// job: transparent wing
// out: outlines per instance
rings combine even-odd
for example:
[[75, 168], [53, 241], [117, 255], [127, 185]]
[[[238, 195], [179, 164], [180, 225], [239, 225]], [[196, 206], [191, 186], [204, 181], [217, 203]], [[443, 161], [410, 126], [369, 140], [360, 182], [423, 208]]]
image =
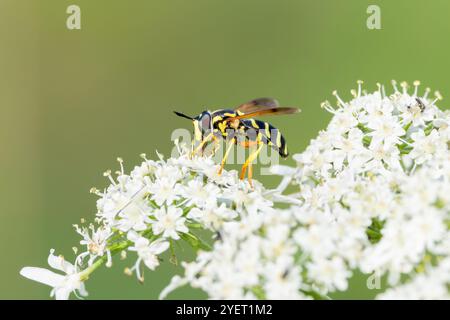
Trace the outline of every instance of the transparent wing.
[[236, 120], [243, 119], [258, 117], [266, 115], [277, 115], [294, 114], [299, 112], [300, 111], [298, 108], [282, 107], [275, 107], [277, 108], [273, 108], [259, 109], [256, 111], [239, 115], [226, 119], [228, 121], [232, 121]]
[[234, 110], [244, 113], [251, 113], [259, 110], [270, 109], [279, 107], [279, 104], [277, 100], [272, 98], [259, 98], [255, 99], [240, 105]]

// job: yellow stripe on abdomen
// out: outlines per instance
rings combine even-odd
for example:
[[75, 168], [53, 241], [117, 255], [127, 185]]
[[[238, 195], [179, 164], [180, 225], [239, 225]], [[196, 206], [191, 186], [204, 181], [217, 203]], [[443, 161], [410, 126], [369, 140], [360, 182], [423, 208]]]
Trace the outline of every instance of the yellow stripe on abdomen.
[[272, 138], [271, 137], [270, 128], [269, 123], [265, 122], [265, 133], [268, 139]]
[[254, 119], [250, 119], [252, 127], [256, 129], [259, 129], [260, 128], [257, 123]]
[[281, 149], [281, 133], [278, 131], [277, 130], [276, 145], [279, 149], [280, 147]]

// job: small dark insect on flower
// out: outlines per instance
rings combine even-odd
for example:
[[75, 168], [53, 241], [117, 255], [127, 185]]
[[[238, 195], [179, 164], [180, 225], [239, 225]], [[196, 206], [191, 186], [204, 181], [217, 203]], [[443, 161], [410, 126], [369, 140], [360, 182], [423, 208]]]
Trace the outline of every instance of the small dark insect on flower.
[[281, 277], [284, 279], [287, 278], [290, 272], [290, 269], [288, 268], [282, 273]]
[[426, 106], [425, 105], [421, 99], [417, 97], [415, 98], [422, 113], [424, 111]]
[[[421, 99], [417, 97], [415, 99], [420, 110], [422, 112], [424, 111], [426, 106], [425, 105]], [[407, 108], [409, 110], [411, 110], [412, 106], [410, 105], [408, 105]]]

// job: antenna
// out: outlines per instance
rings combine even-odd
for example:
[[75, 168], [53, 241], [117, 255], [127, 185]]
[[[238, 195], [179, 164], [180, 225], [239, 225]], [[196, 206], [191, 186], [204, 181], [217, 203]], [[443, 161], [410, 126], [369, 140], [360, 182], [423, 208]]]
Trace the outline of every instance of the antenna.
[[185, 118], [190, 120], [194, 120], [194, 118], [188, 116], [182, 113], [175, 111], [174, 112], [177, 116]]

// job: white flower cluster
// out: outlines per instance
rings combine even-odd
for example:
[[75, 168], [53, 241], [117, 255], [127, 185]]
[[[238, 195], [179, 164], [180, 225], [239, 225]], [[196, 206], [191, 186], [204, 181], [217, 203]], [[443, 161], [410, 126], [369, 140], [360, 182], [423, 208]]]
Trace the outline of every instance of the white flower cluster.
[[450, 216], [450, 115], [434, 105], [440, 98], [439, 92], [433, 100], [428, 98], [429, 88], [423, 96], [418, 96], [419, 83], [415, 81], [413, 92], [408, 94], [407, 83], [401, 83], [401, 90], [393, 81], [394, 93], [388, 97], [380, 84], [378, 90], [371, 94], [363, 93], [360, 82], [353, 99], [347, 103], [336, 95], [339, 104], [334, 109], [327, 101], [321, 105], [334, 115], [329, 126], [314, 139], [303, 153], [293, 156], [297, 163], [297, 168], [276, 166], [273, 170], [284, 177], [280, 190], [287, 187], [289, 181], [298, 188], [297, 192], [286, 196], [302, 203], [283, 210], [268, 211], [259, 216], [241, 215], [238, 220], [225, 223], [222, 229], [222, 240], [215, 243], [212, 251], [200, 253], [195, 261], [185, 265], [186, 274], [182, 277], [176, 276], [161, 296], [179, 286], [188, 283], [207, 292], [210, 298], [321, 298], [334, 291], [345, 291], [353, 271], [358, 269], [368, 275], [374, 273], [385, 278], [388, 289], [378, 298], [449, 298]]
[[[109, 170], [104, 175], [110, 180], [110, 184], [103, 192], [94, 188], [90, 191], [99, 196], [95, 225], [83, 226], [73, 225], [82, 238], [80, 244], [85, 247], [84, 251], [78, 254], [73, 265], [65, 261], [63, 257], [54, 257], [52, 249], [49, 261], [50, 266], [66, 273], [64, 276], [42, 268], [26, 267], [20, 271], [23, 276], [48, 285], [54, 288], [52, 292], [59, 299], [67, 299], [71, 292], [87, 295], [83, 283], [94, 270], [104, 263], [108, 266], [112, 266], [112, 256], [118, 252], [125, 259], [128, 251], [137, 253], [137, 258], [133, 266], [124, 270], [128, 274], [135, 273], [140, 281], [143, 281], [143, 267], [153, 270], [160, 264], [159, 255], [168, 250], [174, 255], [174, 241], [186, 241], [196, 250], [210, 246], [195, 234], [200, 229], [206, 229], [216, 233], [224, 223], [236, 218], [240, 214], [255, 214], [269, 210], [273, 205], [261, 184], [256, 181], [252, 187], [246, 182], [238, 180], [237, 171], [225, 171], [219, 176], [218, 171], [219, 167], [209, 157], [191, 157], [186, 149], [176, 144], [180, 156], [164, 160], [160, 154], [158, 161], [147, 160], [145, 154], [143, 163], [133, 169], [129, 175], [124, 173], [123, 162], [119, 157], [120, 169], [114, 178]], [[53, 261], [58, 258], [59, 264]]]
[[418, 300], [431, 299], [435, 300], [442, 299], [450, 299], [448, 291], [448, 284], [450, 277], [450, 258], [448, 257], [442, 259], [437, 266], [428, 268], [423, 272], [419, 273], [410, 281], [405, 284], [390, 289], [379, 295], [379, 299], [392, 300], [400, 299], [405, 300]]
[[[54, 287], [51, 294], [60, 299], [68, 298], [71, 292], [85, 297], [84, 282], [99, 265], [111, 266], [113, 257], [117, 252], [124, 259], [129, 251], [136, 255], [136, 261], [125, 273], [134, 274], [143, 282], [143, 268], [154, 270], [160, 263], [159, 255], [167, 251], [174, 255], [174, 241], [186, 241], [197, 251], [197, 258], [190, 263], [182, 262], [186, 274], [174, 276], [170, 284], [161, 294], [161, 299], [178, 287], [187, 284], [203, 290], [213, 299], [295, 299], [326, 298], [335, 291], [345, 291], [354, 270], [383, 278], [384, 292], [377, 297], [381, 299], [449, 298], [450, 270], [450, 114], [439, 109], [435, 104], [441, 97], [437, 91], [434, 99], [429, 99], [429, 88], [422, 96], [418, 95], [418, 81], [410, 93], [405, 82], [399, 89], [393, 81], [394, 93], [388, 97], [380, 84], [377, 91], [367, 94], [359, 84], [352, 100], [346, 103], [337, 95], [337, 108], [325, 101], [321, 106], [332, 113], [333, 117], [326, 130], [320, 132], [303, 153], [295, 155], [296, 167], [276, 166], [272, 168], [274, 174], [284, 176], [280, 186], [274, 190], [267, 190], [255, 180], [254, 187], [239, 180], [235, 171], [218, 173], [219, 166], [207, 157], [190, 157], [187, 151], [176, 144], [180, 156], [164, 160], [161, 155], [157, 161], [146, 160], [125, 175], [122, 159], [115, 179], [109, 170], [104, 174], [110, 181], [109, 187], [102, 191], [91, 189], [98, 197], [95, 224], [74, 227], [82, 237], [80, 243], [85, 249], [77, 255], [73, 265], [50, 253], [49, 266], [66, 274], [58, 274], [42, 268], [26, 267], [21, 270], [21, 275]], [[198, 229], [208, 229], [215, 235], [212, 247], [196, 235]], [[287, 202], [283, 209], [275, 208], [273, 202]]]
[[208, 293], [209, 298], [216, 299], [294, 299], [305, 298], [300, 289], [308, 286], [302, 286], [301, 275], [302, 268], [296, 256], [297, 247], [291, 231], [295, 223], [295, 219], [290, 211], [270, 209], [260, 214], [243, 214], [239, 220], [225, 223], [221, 231], [221, 238], [215, 242], [213, 250], [200, 252], [196, 260], [190, 263], [182, 262], [185, 269], [185, 277], [174, 276], [168, 287], [162, 292], [160, 298], [163, 298], [173, 290], [188, 283], [194, 287], [200, 288]]

